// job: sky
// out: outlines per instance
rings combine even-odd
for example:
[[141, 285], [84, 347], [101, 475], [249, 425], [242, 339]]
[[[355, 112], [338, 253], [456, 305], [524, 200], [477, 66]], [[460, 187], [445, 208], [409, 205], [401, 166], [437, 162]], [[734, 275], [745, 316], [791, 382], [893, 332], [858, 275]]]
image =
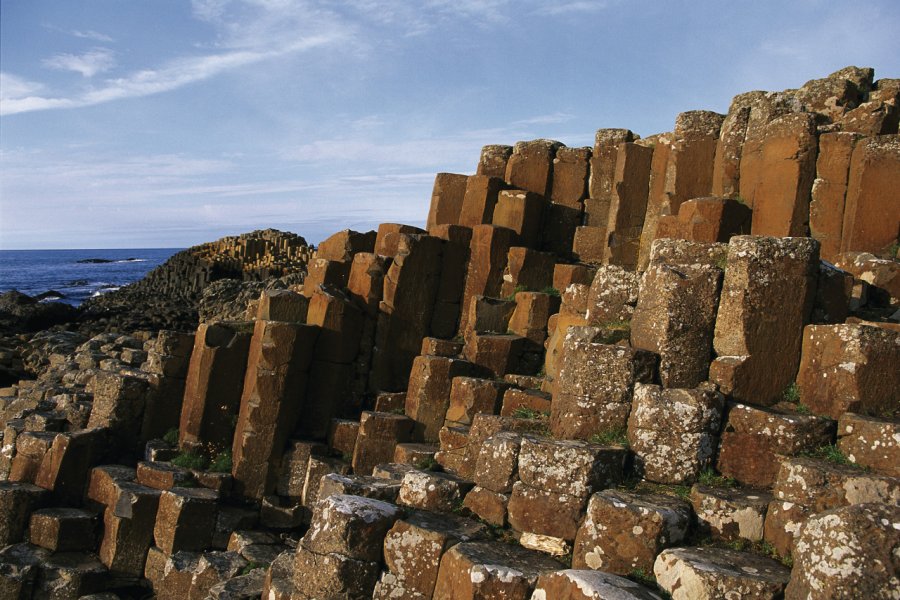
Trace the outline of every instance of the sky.
[[598, 127], [626, 127], [643, 136], [671, 130], [678, 112], [701, 109], [725, 112], [733, 95], [755, 89], [782, 90], [850, 65], [875, 67], [877, 77], [900, 77], [900, 4], [897, 0], [734, 0], [355, 0], [0, 0], [0, 249], [184, 247], [259, 228], [272, 227], [299, 233], [313, 244], [342, 229], [370, 230], [382, 222], [425, 223], [435, 172], [473, 173], [482, 145], [548, 137], [572, 146], [592, 145]]

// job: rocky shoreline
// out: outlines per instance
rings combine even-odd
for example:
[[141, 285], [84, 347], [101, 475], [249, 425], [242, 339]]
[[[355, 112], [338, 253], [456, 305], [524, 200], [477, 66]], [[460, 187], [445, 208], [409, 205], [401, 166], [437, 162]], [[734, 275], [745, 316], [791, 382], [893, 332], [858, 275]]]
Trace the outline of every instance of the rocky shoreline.
[[875, 79], [871, 69], [848, 68], [792, 91], [739, 94], [726, 116], [699, 110], [678, 115], [674, 131], [641, 139], [626, 129], [601, 129], [592, 148], [569, 148], [548, 139], [483, 148], [475, 175], [437, 174], [426, 229], [386, 222], [373, 232], [340, 231], [313, 250], [300, 236], [269, 230], [227, 238], [181, 252], [140, 282], [71, 310], [8, 293], [0, 301], [7, 386], [0, 389], [0, 598], [306, 600], [312, 598], [495, 599], [892, 598], [900, 585], [900, 263], [896, 242], [900, 217], [900, 79]]

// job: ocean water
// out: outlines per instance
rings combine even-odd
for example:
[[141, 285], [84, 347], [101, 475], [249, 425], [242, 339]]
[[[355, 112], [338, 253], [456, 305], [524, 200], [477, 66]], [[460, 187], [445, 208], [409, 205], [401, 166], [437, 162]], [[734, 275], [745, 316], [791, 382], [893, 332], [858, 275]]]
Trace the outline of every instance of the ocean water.
[[0, 250], [0, 293], [15, 289], [30, 296], [34, 296], [52, 290], [64, 295], [59, 301], [77, 306], [90, 297], [111, 291], [138, 280], [181, 249], [153, 248], [146, 249], [31, 250]]

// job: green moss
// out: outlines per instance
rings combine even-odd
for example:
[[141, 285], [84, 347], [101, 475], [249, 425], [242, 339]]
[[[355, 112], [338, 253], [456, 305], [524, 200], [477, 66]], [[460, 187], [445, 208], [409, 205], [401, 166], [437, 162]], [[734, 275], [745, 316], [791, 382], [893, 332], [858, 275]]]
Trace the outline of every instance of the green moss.
[[561, 294], [559, 290], [552, 286], [548, 286], [541, 289], [540, 292], [549, 295], [549, 296], [560, 297]]
[[517, 418], [530, 419], [540, 419], [549, 416], [549, 412], [542, 412], [526, 407], [520, 407], [515, 409], [512, 416]]
[[179, 434], [178, 428], [171, 428], [163, 435], [162, 439], [167, 443], [174, 446], [178, 444]]
[[627, 437], [627, 431], [623, 428], [613, 429], [597, 433], [592, 435], [589, 440], [592, 443], [598, 444], [606, 446], [613, 445], [623, 446], [627, 448], [630, 446]]
[[785, 389], [782, 393], [782, 399], [787, 402], [798, 404], [800, 403], [800, 393], [799, 388], [795, 382], [793, 382], [785, 388]]
[[240, 575], [243, 576], [248, 575], [252, 571], [258, 568], [264, 567], [265, 565], [250, 561], [240, 572]]
[[432, 471], [436, 470], [440, 468], [440, 464], [435, 460], [433, 456], [430, 456], [426, 458], [419, 461], [415, 465], [417, 469], [428, 471]]
[[205, 470], [209, 463], [208, 459], [204, 456], [191, 452], [183, 452], [180, 453], [172, 459], [171, 463], [176, 466], [187, 469], [201, 470]]
[[699, 474], [698, 482], [703, 485], [713, 487], [735, 487], [738, 483], [732, 478], [726, 477], [720, 474], [716, 473], [714, 469], [710, 468], [706, 468]]
[[825, 445], [814, 450], [803, 453], [804, 456], [825, 460], [835, 464], [856, 467], [863, 471], [863, 468], [853, 462], [834, 445]]
[[210, 463], [208, 470], [215, 473], [231, 473], [233, 464], [231, 450], [224, 450], [215, 456]]

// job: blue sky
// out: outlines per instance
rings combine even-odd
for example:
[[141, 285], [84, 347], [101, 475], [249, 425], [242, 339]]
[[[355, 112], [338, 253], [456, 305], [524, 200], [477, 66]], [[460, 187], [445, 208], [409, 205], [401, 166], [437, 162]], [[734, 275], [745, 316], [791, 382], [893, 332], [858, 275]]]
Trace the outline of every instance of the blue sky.
[[481, 145], [549, 136], [572, 146], [590, 145], [597, 127], [627, 127], [642, 135], [671, 130], [678, 112], [697, 108], [725, 112], [733, 95], [754, 89], [784, 90], [851, 64], [875, 67], [877, 77], [900, 77], [900, 1], [791, 1], [559, 0], [360, 0], [353, 2], [318, 0], [1, 0], [0, 15], [0, 248], [182, 247], [257, 228], [272, 227], [294, 231], [315, 243], [340, 228], [371, 229], [381, 222], [424, 223], [436, 171], [473, 173]]

